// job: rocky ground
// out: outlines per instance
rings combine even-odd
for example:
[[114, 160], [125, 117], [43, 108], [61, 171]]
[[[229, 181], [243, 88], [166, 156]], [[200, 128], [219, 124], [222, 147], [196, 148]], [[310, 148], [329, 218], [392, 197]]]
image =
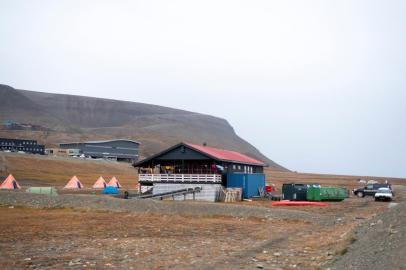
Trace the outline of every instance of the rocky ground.
[[[333, 265], [333, 269], [365, 270], [384, 269], [406, 269], [406, 204], [404, 197], [400, 199], [400, 203], [392, 203], [388, 205], [390, 208], [383, 213], [365, 222], [354, 231], [354, 243], [347, 249], [345, 254], [336, 261]], [[403, 195], [406, 188], [398, 187], [396, 192]]]
[[[345, 263], [356, 258], [349, 256], [366, 245], [371, 248], [371, 255], [375, 252], [388, 254], [392, 251], [386, 245], [394, 245], [397, 258], [404, 249], [404, 232], [401, 228], [404, 220], [395, 223], [396, 212], [404, 209], [399, 194], [399, 205], [387, 211], [389, 204], [376, 202], [369, 198], [350, 198], [343, 202], [329, 203], [328, 207], [311, 207], [277, 208], [269, 206], [269, 202], [263, 201], [241, 204], [205, 203], [199, 202], [145, 201], [125, 200], [93, 195], [76, 195], [68, 194], [54, 197], [16, 192], [0, 192], [0, 269], [201, 269], [374, 269], [358, 267], [366, 262], [349, 266]], [[383, 251], [379, 251], [380, 246], [364, 242], [363, 235], [368, 235], [375, 230], [379, 232], [380, 225], [385, 232], [385, 246]], [[385, 226], [388, 218], [393, 226]], [[352, 234], [357, 227], [358, 234]]]
[[[148, 214], [161, 214], [184, 215], [200, 217], [211, 216], [253, 217], [261, 218], [298, 219], [304, 221], [320, 222], [326, 224], [331, 224], [331, 220], [315, 213], [309, 213], [304, 211], [292, 210], [287, 211], [279, 208], [259, 207], [253, 207], [249, 204], [241, 205], [192, 201], [173, 201], [143, 200], [131, 199], [127, 200], [114, 198], [109, 196], [90, 195], [82, 194], [65, 194], [57, 196], [46, 196], [38, 194], [19, 192], [0, 191], [0, 204], [38, 208], [72, 208], [88, 210], [100, 210], [116, 212], [124, 212]], [[262, 203], [269, 206], [270, 202], [266, 201]]]

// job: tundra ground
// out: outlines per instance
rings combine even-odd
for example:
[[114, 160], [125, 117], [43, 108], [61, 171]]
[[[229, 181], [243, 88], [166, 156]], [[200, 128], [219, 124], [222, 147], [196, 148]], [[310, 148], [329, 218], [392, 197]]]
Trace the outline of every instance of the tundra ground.
[[[269, 202], [263, 201], [235, 205], [229, 209], [229, 215], [217, 215], [218, 209], [226, 204], [183, 202], [158, 202], [154, 207], [158, 211], [153, 211], [137, 206], [137, 202], [128, 202], [132, 207], [125, 209], [119, 206], [127, 200], [85, 195], [61, 195], [59, 207], [49, 207], [49, 202], [41, 202], [38, 195], [22, 203], [18, 203], [19, 192], [0, 192], [0, 217], [0, 268], [5, 269], [108, 269], [112, 268], [121, 269], [252, 269], [256, 268], [273, 269], [319, 269], [345, 254], [349, 245], [356, 240], [353, 234], [353, 230], [386, 210], [389, 203], [378, 203], [369, 198], [350, 198], [343, 202], [329, 203], [328, 207], [308, 207], [280, 208], [270, 207]], [[164, 213], [165, 207], [177, 207], [180, 205], [192, 209], [204, 209], [204, 213]], [[69, 200], [79, 200], [82, 207], [65, 207]], [[116, 208], [112, 211], [102, 207], [104, 199]], [[14, 204], [9, 202], [14, 195]], [[253, 216], [245, 208], [251, 209]]]
[[[99, 195], [64, 194], [54, 198], [21, 192], [0, 191], [0, 269], [213, 269], [315, 269], [334, 268], [334, 262], [338, 260], [337, 269], [348, 266], [351, 261], [364, 256], [361, 251], [366, 250], [371, 254], [390, 251], [390, 240], [385, 247], [363, 240], [363, 234], [368, 235], [370, 224], [378, 223], [380, 216], [385, 214], [389, 204], [384, 202], [376, 202], [371, 198], [361, 198], [351, 197], [342, 202], [331, 202], [327, 207], [270, 207], [270, 202], [265, 200], [228, 204], [223, 203], [134, 201], [110, 198]], [[101, 174], [107, 180], [114, 175], [118, 177], [125, 189], [133, 190], [136, 186], [138, 176], [130, 164], [107, 161], [78, 160], [67, 158], [42, 157], [9, 153], [0, 153], [0, 174], [3, 178], [12, 172], [24, 189], [30, 186], [54, 186], [60, 189], [72, 175], [77, 175], [88, 188]], [[327, 175], [266, 171], [267, 181], [276, 185], [278, 193], [283, 182], [319, 183], [325, 186], [343, 186], [351, 189], [360, 185], [356, 179], [366, 177]], [[405, 179], [387, 179], [395, 185], [395, 202], [406, 204]], [[395, 226], [405, 226], [405, 220], [399, 220], [400, 224], [389, 222], [389, 228], [382, 228], [387, 222], [379, 223], [380, 229], [389, 231], [392, 237], [398, 237], [405, 243], [404, 235]], [[351, 254], [355, 254], [353, 246], [361, 254], [355, 258]], [[94, 190], [88, 189], [81, 193], [93, 194]], [[397, 208], [393, 209], [390, 216], [396, 217]], [[353, 261], [356, 267], [367, 264]], [[406, 256], [397, 256], [397, 260], [402, 260]], [[374, 269], [372, 265], [367, 265], [368, 269]], [[376, 239], [372, 234], [368, 239]], [[355, 234], [357, 230], [364, 233]], [[376, 246], [379, 250], [369, 248]]]

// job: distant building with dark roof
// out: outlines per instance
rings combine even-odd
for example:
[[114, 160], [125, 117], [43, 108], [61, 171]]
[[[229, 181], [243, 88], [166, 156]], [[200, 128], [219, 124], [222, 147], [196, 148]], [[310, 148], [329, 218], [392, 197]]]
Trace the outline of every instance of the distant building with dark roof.
[[79, 149], [79, 153], [84, 155], [88, 157], [97, 158], [101, 158], [112, 159], [120, 161], [125, 161], [134, 162], [138, 160], [139, 156], [139, 147], [140, 143], [136, 141], [124, 139], [117, 139], [113, 140], [88, 141], [84, 142], [61, 143], [59, 148], [66, 149]]
[[45, 150], [44, 145], [42, 145], [38, 144], [36, 140], [20, 139], [19, 139], [0, 138], [0, 150], [3, 150], [15, 152], [21, 151], [22, 152], [35, 154], [39, 154], [43, 155]]

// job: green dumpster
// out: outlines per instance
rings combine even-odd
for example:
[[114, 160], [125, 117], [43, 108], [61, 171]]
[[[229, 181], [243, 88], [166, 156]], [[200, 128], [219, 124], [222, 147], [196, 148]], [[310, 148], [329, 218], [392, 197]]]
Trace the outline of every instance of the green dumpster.
[[345, 188], [331, 187], [309, 187], [307, 191], [306, 197], [308, 201], [341, 201], [348, 197], [348, 192]]
[[57, 196], [58, 194], [56, 188], [52, 187], [31, 187], [29, 188], [25, 191], [29, 193], [44, 194], [52, 196]]

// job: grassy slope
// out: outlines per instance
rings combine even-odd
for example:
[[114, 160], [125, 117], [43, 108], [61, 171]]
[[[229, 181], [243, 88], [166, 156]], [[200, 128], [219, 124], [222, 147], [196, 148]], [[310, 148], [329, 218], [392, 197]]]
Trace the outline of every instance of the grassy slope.
[[137, 183], [136, 170], [128, 163], [121, 163], [112, 161], [78, 160], [71, 158], [65, 158], [6, 153], [0, 153], [0, 176], [5, 177], [8, 173], [12, 173], [19, 183], [24, 186], [49, 185], [61, 187], [75, 174], [86, 187], [91, 187], [99, 176], [103, 176], [107, 182], [111, 177], [116, 176], [124, 187], [134, 189]]
[[318, 183], [324, 186], [340, 186], [350, 188], [361, 186], [363, 185], [358, 182], [359, 179], [370, 180], [375, 180], [383, 183], [387, 179], [391, 184], [406, 185], [406, 179], [385, 177], [361, 176], [336, 175], [330, 174], [305, 173], [285, 172], [275, 171], [267, 169], [266, 172], [267, 178], [267, 182], [273, 183], [280, 189], [283, 183], [295, 182], [296, 183]]
[[[137, 183], [137, 174], [135, 169], [129, 164], [110, 161], [80, 160], [79, 159], [44, 156], [17, 154], [0, 152], [0, 178], [6, 177], [8, 173], [12, 173], [22, 186], [50, 185], [60, 187], [64, 186], [73, 175], [77, 175], [82, 182], [87, 187], [91, 187], [98, 177], [101, 175], [108, 181], [112, 176], [116, 176], [125, 188], [134, 189]], [[350, 188], [355, 187], [360, 185], [357, 180], [361, 178], [366, 179], [375, 179], [381, 181], [387, 179], [394, 184], [401, 184], [406, 185], [406, 179], [400, 179], [372, 177], [332, 175], [286, 172], [275, 171], [266, 169], [267, 182], [274, 183], [279, 189], [283, 183], [289, 182], [306, 183], [319, 183], [325, 186], [344, 186]]]

